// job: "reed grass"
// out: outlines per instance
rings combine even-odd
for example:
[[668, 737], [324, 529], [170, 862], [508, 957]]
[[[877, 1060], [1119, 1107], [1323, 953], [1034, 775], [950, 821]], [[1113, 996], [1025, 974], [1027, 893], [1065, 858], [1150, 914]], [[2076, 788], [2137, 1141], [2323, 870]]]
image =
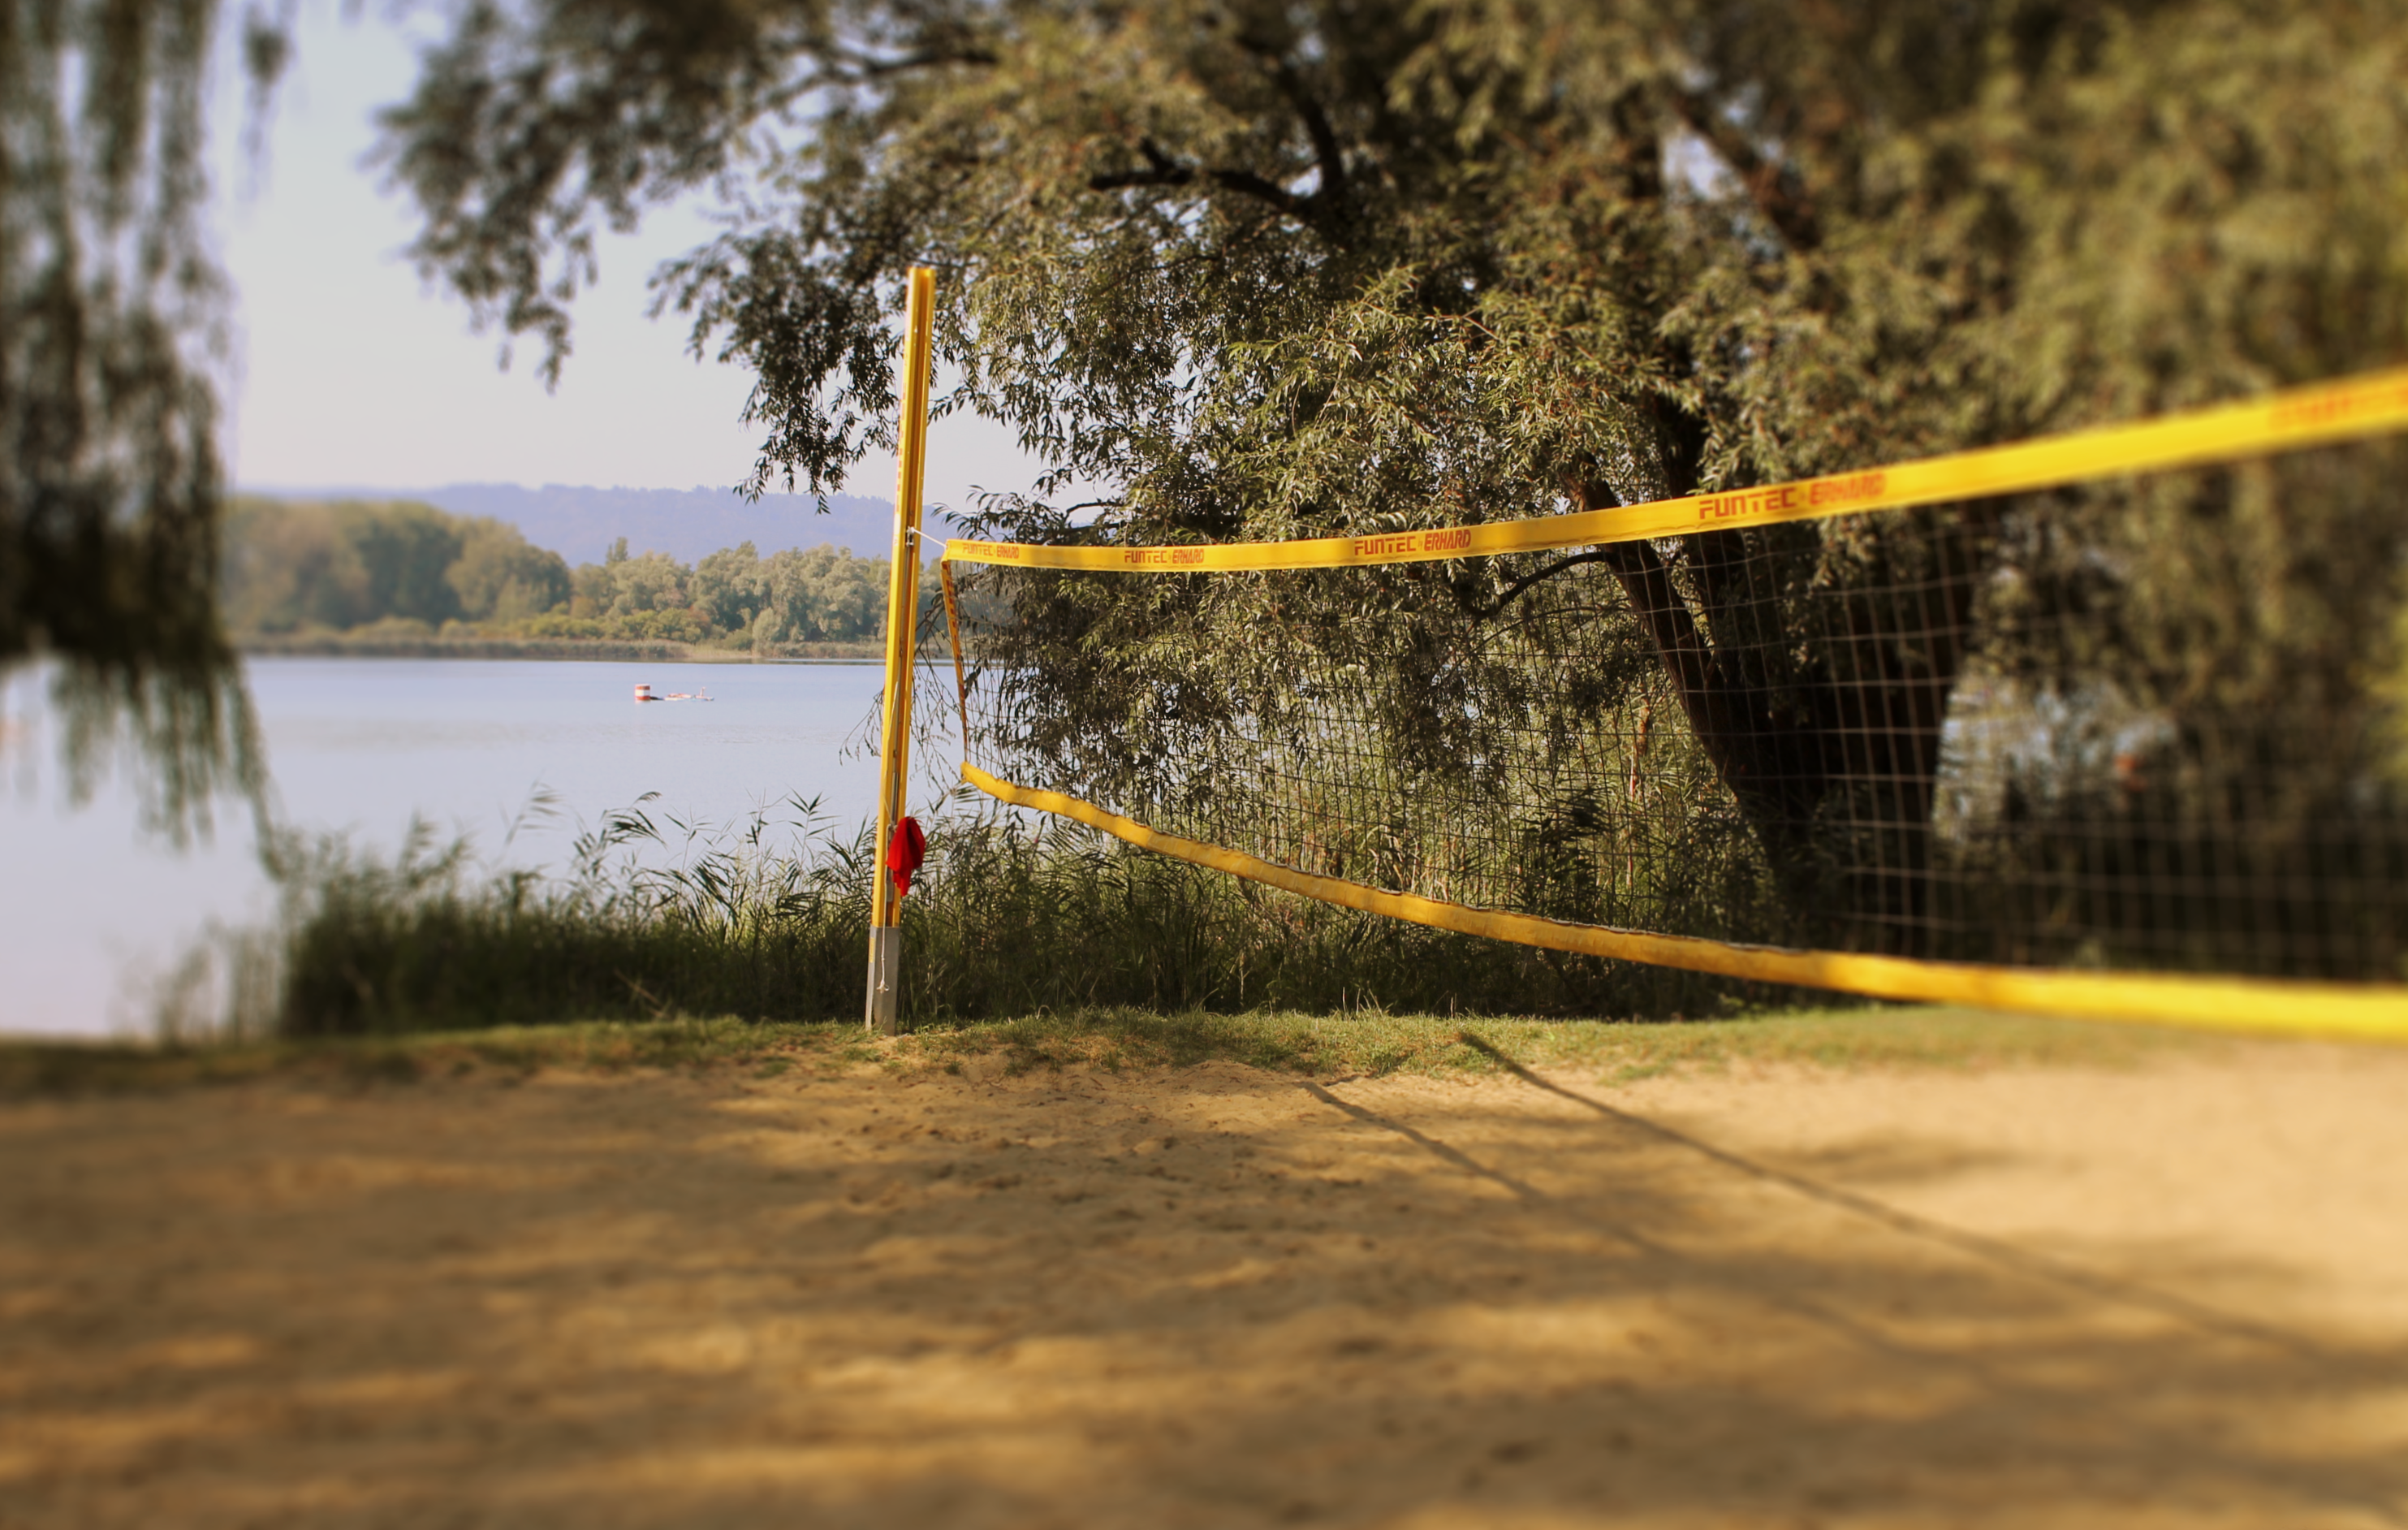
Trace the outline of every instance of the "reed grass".
[[[568, 866], [556, 873], [483, 865], [465, 839], [443, 844], [421, 824], [388, 856], [338, 838], [280, 834], [268, 857], [283, 893], [278, 930], [240, 943], [239, 960], [275, 966], [229, 986], [251, 998], [231, 1030], [294, 1038], [707, 1015], [790, 1022], [855, 1019], [862, 1012], [871, 853], [867, 830], [841, 831], [799, 798], [727, 826], [681, 820], [645, 799], [579, 835]], [[1785, 996], [1748, 985], [1478, 940], [1313, 902], [1140, 851], [1071, 823], [968, 811], [940, 816], [930, 828], [930, 860], [904, 903], [905, 975], [900, 1014], [914, 1028], [1129, 1005], [1154, 1013], [1473, 1013], [1665, 1018], [1731, 1013]]]

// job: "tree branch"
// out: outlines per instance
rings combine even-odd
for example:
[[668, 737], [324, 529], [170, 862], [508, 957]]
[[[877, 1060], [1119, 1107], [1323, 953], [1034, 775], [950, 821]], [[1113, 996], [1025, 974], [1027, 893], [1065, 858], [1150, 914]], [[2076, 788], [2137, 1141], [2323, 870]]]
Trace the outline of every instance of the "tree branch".
[[1264, 66], [1298, 116], [1313, 146], [1319, 180], [1312, 201], [1326, 209], [1335, 209], [1346, 198], [1348, 180], [1344, 153], [1329, 117], [1297, 70], [1274, 48], [1241, 36], [1237, 41], [1240, 48], [1254, 56]]
[[1789, 183], [1786, 166], [1766, 158], [1753, 142], [1707, 100], [1694, 92], [1675, 91], [1670, 94], [1671, 107], [1686, 126], [1705, 141], [1734, 173], [1756, 208], [1794, 250], [1812, 249], [1820, 243], [1819, 223], [1810, 202]]
[[[1658, 651], [1693, 734], [1705, 749], [1723, 783], [1735, 794], [1777, 867], [1793, 866], [1809, 827], [1809, 812], [1822, 786], [1821, 737], [1784, 727], [1765, 709], [1771, 698], [1735, 673], [1674, 584], [1670, 568], [1650, 541], [1614, 543], [1597, 550], [1621, 585], [1638, 621]], [[1583, 510], [1611, 509], [1622, 503], [1608, 484], [1573, 479], [1567, 485]]]
[[1477, 619], [1485, 620], [1499, 614], [1509, 603], [1540, 583], [1575, 566], [1611, 561], [1611, 555], [1607, 549], [1600, 548], [1561, 558], [1532, 572], [1514, 582], [1485, 607], [1471, 613]]
[[849, 61], [867, 79], [878, 79], [915, 69], [945, 65], [965, 65], [991, 67], [1000, 63], [997, 55], [985, 50], [972, 48], [956, 50], [931, 49], [890, 59], [856, 57]]
[[1144, 187], [1180, 187], [1202, 183], [1241, 195], [1268, 205], [1283, 214], [1310, 223], [1315, 210], [1312, 198], [1298, 195], [1251, 171], [1192, 167], [1172, 160], [1150, 140], [1142, 140], [1138, 148], [1148, 163], [1145, 168], [1090, 176], [1088, 189], [1098, 192]]

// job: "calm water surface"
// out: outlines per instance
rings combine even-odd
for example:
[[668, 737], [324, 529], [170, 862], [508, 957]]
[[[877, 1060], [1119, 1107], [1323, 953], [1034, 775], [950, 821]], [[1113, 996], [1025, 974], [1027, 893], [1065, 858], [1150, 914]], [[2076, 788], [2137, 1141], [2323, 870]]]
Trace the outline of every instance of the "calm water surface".
[[[272, 657], [250, 661], [250, 685], [263, 722], [279, 811], [286, 821], [390, 848], [415, 815], [512, 864], [559, 866], [579, 826], [655, 791], [654, 810], [724, 824], [794, 795], [818, 799], [831, 822], [851, 829], [874, 807], [876, 763], [861, 743], [882, 680], [875, 665], [708, 665]], [[145, 1027], [156, 981], [212, 920], [229, 925], [263, 920], [273, 905], [238, 809], [209, 846], [180, 854], [139, 835], [129, 794], [106, 788], [90, 806], [70, 811], [61, 789], [38, 678], [22, 672], [0, 693], [8, 787], [0, 793], [0, 924], [8, 946], [8, 973], [0, 982], [0, 1031], [88, 1033]], [[925, 812], [951, 775], [951, 749], [923, 747], [914, 807]], [[525, 822], [505, 850], [504, 838], [538, 789], [557, 795], [560, 817]], [[635, 704], [637, 681], [661, 691], [708, 691], [710, 701]]]

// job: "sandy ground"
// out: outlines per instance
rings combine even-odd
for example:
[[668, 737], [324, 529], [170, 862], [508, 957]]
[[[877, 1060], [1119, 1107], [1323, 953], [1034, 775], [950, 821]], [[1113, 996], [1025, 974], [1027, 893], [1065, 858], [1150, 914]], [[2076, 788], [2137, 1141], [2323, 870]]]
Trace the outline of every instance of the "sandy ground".
[[2106, 1069], [1836, 1073], [1780, 1067], [1610, 1086], [1575, 1075], [1312, 1084], [1222, 1063], [1178, 1073], [929, 1075], [552, 1073], [354, 1089], [289, 1080], [150, 1096], [0, 1104], [0, 1523], [8, 1526], [1223, 1525], [2362, 1526], [2408, 1524], [2408, 1053], [2267, 1045]]

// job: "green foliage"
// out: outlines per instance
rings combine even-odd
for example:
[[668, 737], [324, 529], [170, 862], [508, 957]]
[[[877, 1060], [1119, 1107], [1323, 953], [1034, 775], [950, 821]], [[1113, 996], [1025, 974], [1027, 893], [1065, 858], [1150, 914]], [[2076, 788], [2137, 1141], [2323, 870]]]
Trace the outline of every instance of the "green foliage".
[[[894, 314], [908, 265], [945, 268], [939, 343], [965, 408], [1007, 423], [1068, 482], [1107, 484], [1099, 519], [1009, 498], [989, 507], [996, 528], [1023, 535], [1172, 540], [1371, 530], [1615, 504], [2011, 438], [2348, 371], [2407, 356], [2407, 25], [2396, 6], [2232, 0], [1939, 0], [1754, 7], [1709, 0], [1175, 0], [1137, 7], [1082, 0], [539, 0], [460, 8], [409, 101], [388, 115], [387, 166], [426, 216], [415, 251], [428, 271], [558, 363], [599, 231], [698, 190], [726, 195], [726, 233], [661, 274], [660, 300], [694, 320], [694, 344], [754, 369], [755, 479], [830, 486], [891, 428]], [[1929, 859], [1942, 724], [1966, 678], [2093, 710], [2104, 695], [2163, 724], [2188, 814], [2263, 803], [2279, 841], [2372, 798], [2383, 707], [2365, 651], [2395, 621], [2408, 525], [2388, 509], [2397, 455], [2365, 450], [1902, 519], [1875, 529], [1693, 536], [1555, 567], [1517, 561], [1399, 572], [1378, 595], [1271, 607], [1174, 585], [1115, 588], [1131, 619], [971, 590], [1033, 631], [1136, 623], [1227, 652], [1278, 614], [1324, 647], [1391, 641], [1469, 665], [1461, 709], [1512, 686], [1478, 664], [1508, 594], [1543, 618], [1606, 603], [1660, 659], [1676, 710], [1791, 905], [1890, 917]], [[171, 816], [223, 778], [246, 728], [216, 621], [208, 340], [217, 290], [197, 232], [200, 72], [216, 10], [205, 0], [65, 1], [0, 22], [7, 495], [0, 511], [0, 664], [46, 647], [66, 658], [71, 749], [89, 757], [125, 721], [159, 760]], [[773, 579], [620, 561], [572, 583], [575, 618], [775, 644], [829, 623]], [[320, 542], [326, 606], [432, 623], [492, 598], [491, 620], [527, 620], [552, 584], [429, 576], [443, 528], [401, 516], [351, 579], [341, 546]], [[1187, 662], [1168, 642], [1137, 664], [1060, 646], [1018, 651], [1050, 698], [1090, 727], [1050, 764], [1116, 753], [1149, 792], [1182, 784], [1111, 735]], [[1478, 721], [1413, 700], [1427, 672], [1398, 666], [1383, 743], [1409, 758]], [[1907, 877], [1831, 887], [1815, 870], [1875, 842]], [[1640, 700], [1637, 681], [1548, 722], [1592, 727]], [[247, 51], [256, 80], [272, 79], [283, 45], [264, 23]], [[1777, 595], [1734, 602], [1727, 570], [1761, 569]], [[1862, 760], [1870, 719], [1917, 718]], [[1928, 605], [1967, 641], [1928, 643]]]
[[688, 608], [686, 589], [690, 570], [666, 555], [649, 551], [634, 557], [621, 554], [604, 565], [602, 580], [590, 585], [595, 593], [588, 599], [608, 599], [590, 615], [625, 617], [642, 613], [682, 611]]
[[[484, 310], [558, 347], [593, 230], [746, 168], [729, 231], [659, 278], [704, 347], [755, 368], [756, 479], [834, 486], [893, 414], [892, 322], [907, 266], [942, 269], [939, 343], [965, 408], [1008, 423], [1068, 482], [1109, 485], [1100, 507], [998, 499], [988, 524], [1023, 539], [1180, 541], [1380, 531], [1614, 505], [2008, 440], [2395, 363], [2407, 356], [2408, 27], [2397, 7], [2235, 0], [1994, 0], [1737, 7], [1712, 0], [1387, 0], [1285, 4], [680, 4], [563, 1], [464, 22], [389, 124], [391, 162], [425, 213], [421, 259]], [[1272, 736], [1322, 655], [1355, 654], [1389, 693], [1364, 700], [1380, 758], [1440, 759], [1510, 706], [1550, 737], [1626, 733], [1653, 703], [1720, 783], [1694, 797], [1698, 835], [1738, 820], [1787, 908], [1777, 931], [1883, 945], [1931, 927], [1943, 726], [1970, 676], [2033, 730], [2053, 708], [2161, 727], [2178, 862], [2216, 862], [2214, 830], [2245, 810], [2266, 866], [2311, 876], [2320, 835], [2397, 841], [2398, 814], [2373, 791], [2381, 707], [2363, 654], [2398, 611], [2408, 523], [2396, 512], [2397, 452], [2367, 448], [1845, 526], [1699, 535], [1564, 559], [1419, 565], [1349, 582], [980, 579], [1006, 772], [1133, 806], [1211, 789], [1216, 756]], [[1657, 672], [1612, 664], [1604, 689], [1524, 699], [1529, 674], [1565, 658], [1510, 631], [1587, 614]], [[2043, 873], [2053, 848], [1995, 845], [1996, 865]], [[795, 101], [815, 111], [808, 135], [762, 134]]]
[[566, 566], [558, 554], [532, 546], [516, 527], [485, 517], [465, 523], [461, 551], [442, 575], [453, 591], [463, 615], [468, 620], [512, 624], [551, 612], [570, 600], [571, 585]]
[[358, 548], [342, 534], [334, 515], [322, 507], [288, 506], [276, 501], [235, 499], [228, 507], [224, 557], [221, 570], [221, 603], [229, 627], [237, 633], [287, 630], [304, 624], [343, 628], [371, 618], [365, 613], [366, 571], [360, 567]]
[[[250, 713], [214, 604], [221, 478], [213, 380], [222, 364], [222, 286], [203, 231], [206, 67], [222, 13], [213, 0], [8, 0], [0, 6], [0, 670], [50, 657], [70, 786], [80, 795], [123, 741], [151, 822], [176, 836], [208, 824], [210, 798], [229, 788], [255, 794], [260, 783]], [[271, 24], [252, 16], [245, 55], [255, 101], [272, 83], [283, 58]]]
[[703, 558], [695, 567], [691, 582], [695, 608], [720, 630], [751, 629], [763, 602], [758, 573], [760, 561], [756, 546], [748, 541], [732, 549], [723, 549]]
[[486, 637], [713, 643], [773, 657], [818, 643], [874, 641], [883, 628], [887, 561], [860, 558], [834, 546], [780, 551], [763, 559], [751, 542], [710, 555], [690, 568], [657, 551], [631, 554], [622, 537], [601, 562], [570, 570], [559, 555], [529, 544], [516, 527], [489, 518], [455, 517], [416, 502], [314, 502], [237, 498], [229, 506], [221, 599], [230, 628], [246, 640], [314, 631], [432, 635], [448, 628]]
[[[750, 635], [753, 651], [773, 654], [785, 645], [868, 640], [882, 633], [888, 588], [888, 561], [856, 557], [847, 549], [825, 544], [809, 550], [788, 549], [762, 559], [751, 542], [710, 556], [695, 567], [692, 586], [695, 609], [721, 631]], [[934, 590], [933, 571], [924, 574], [923, 585]]]
[[[803, 651], [810, 644], [871, 641], [882, 634], [889, 575], [886, 559], [855, 557], [849, 550], [829, 545], [780, 551], [764, 559], [750, 541], [708, 556], [691, 569], [657, 553], [629, 556], [623, 538], [602, 565], [581, 565], [573, 575], [576, 596], [569, 609], [574, 618], [594, 623], [594, 636], [711, 642], [767, 657]], [[933, 602], [935, 581], [932, 574], [923, 581]]]
[[[761, 609], [753, 626], [757, 642], [771, 643], [838, 640], [879, 635], [883, 625], [889, 580], [889, 560], [854, 558], [845, 550], [824, 546], [807, 552], [793, 549], [774, 556], [760, 567]], [[923, 590], [935, 588], [932, 570], [923, 570]]]
[[[451, 575], [461, 564], [471, 527], [428, 506], [408, 501], [321, 503], [237, 498], [229, 507], [221, 599], [231, 627], [237, 632], [284, 632], [307, 626], [344, 629], [394, 618], [438, 626], [462, 615], [463, 597]], [[509, 529], [485, 522], [475, 528], [488, 547]]]
[[487, 518], [462, 518], [414, 501], [296, 501], [238, 497], [228, 507], [220, 599], [230, 628], [239, 634], [279, 634], [313, 627], [344, 631], [384, 622], [415, 622], [434, 630], [452, 621], [517, 623], [566, 605], [570, 596], [569, 571], [558, 555], [528, 544], [516, 527]]
[[358, 547], [366, 583], [363, 594], [365, 607], [377, 617], [396, 616], [436, 624], [459, 614], [459, 596], [445, 575], [460, 556], [466, 540], [450, 516], [424, 505], [397, 501], [350, 517], [346, 530]]
[[751, 542], [712, 554], [694, 568], [694, 604], [724, 630], [751, 634], [754, 652], [774, 654], [782, 643], [833, 643], [874, 638], [886, 621], [886, 559], [857, 559], [848, 548], [830, 546], [786, 549], [764, 559]]

